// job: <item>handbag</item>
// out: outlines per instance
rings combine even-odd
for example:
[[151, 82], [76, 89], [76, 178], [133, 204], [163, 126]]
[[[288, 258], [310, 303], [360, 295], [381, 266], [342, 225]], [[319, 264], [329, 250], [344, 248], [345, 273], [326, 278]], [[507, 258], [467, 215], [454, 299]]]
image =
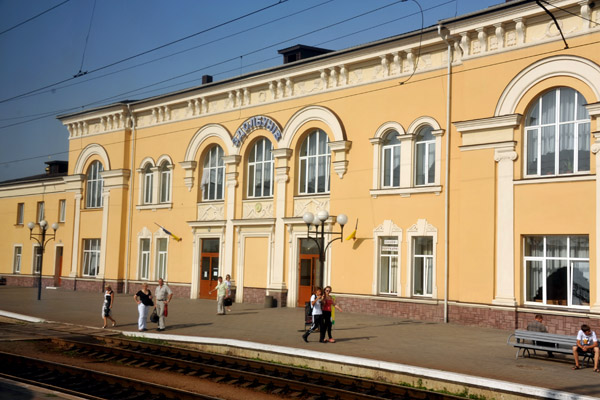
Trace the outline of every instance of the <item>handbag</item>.
[[164, 310], [163, 314], [166, 318], [168, 315], [168, 304], [165, 303], [164, 306]]
[[159, 317], [158, 317], [156, 309], [155, 308], [150, 316], [150, 321], [154, 323], [157, 323], [159, 321]]
[[224, 301], [224, 306], [227, 306], [228, 307], [232, 305], [232, 303], [233, 303], [231, 298], [225, 298]]

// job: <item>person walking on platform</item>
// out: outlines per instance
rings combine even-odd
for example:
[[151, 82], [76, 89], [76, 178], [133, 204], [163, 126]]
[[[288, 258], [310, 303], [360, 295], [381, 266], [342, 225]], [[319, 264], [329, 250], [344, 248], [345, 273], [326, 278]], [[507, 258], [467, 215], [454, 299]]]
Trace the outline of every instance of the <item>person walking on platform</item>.
[[218, 279], [218, 284], [213, 290], [209, 291], [209, 294], [216, 290], [217, 292], [217, 314], [220, 315], [225, 315], [224, 303], [224, 299], [226, 294], [227, 289], [227, 285], [223, 280], [221, 276], [219, 276]]
[[323, 298], [322, 292], [321, 288], [317, 287], [314, 294], [312, 295], [310, 300], [312, 308], [312, 312], [313, 322], [309, 330], [302, 335], [303, 340], [308, 343], [308, 336], [317, 329], [319, 329], [321, 337], [320, 342], [325, 342], [323, 341], [324, 335], [324, 328], [322, 311], [321, 306]]
[[[230, 280], [231, 278], [229, 274], [227, 274], [225, 280], [226, 286], [227, 286], [226, 290], [226, 294], [224, 302], [226, 303], [226, 310], [227, 312], [231, 312], [232, 297], [231, 286], [231, 282]], [[230, 304], [228, 306], [227, 302], [228, 303]]]
[[326, 286], [324, 292], [323, 300], [322, 302], [323, 322], [324, 328], [321, 332], [320, 337], [320, 341], [323, 342], [325, 341], [325, 332], [328, 336], [328, 342], [335, 343], [335, 341], [332, 336], [332, 313], [334, 308], [340, 311], [343, 311], [340, 307], [336, 305], [335, 299], [331, 295], [332, 290], [331, 286]]
[[112, 312], [112, 308], [114, 300], [114, 293], [110, 285], [106, 285], [105, 287], [103, 307], [102, 310], [103, 324], [103, 328], [107, 328], [107, 318], [112, 322], [112, 326], [115, 327], [117, 322], [111, 316]]
[[158, 331], [164, 331], [165, 327], [165, 319], [167, 315], [168, 304], [171, 300], [173, 296], [173, 292], [164, 282], [161, 277], [158, 281], [158, 285], [155, 290], [155, 295], [156, 303], [155, 308], [157, 309], [157, 313], [159, 317], [158, 326]]
[[141, 332], [146, 331], [146, 323], [149, 309], [155, 305], [152, 299], [152, 292], [148, 288], [148, 283], [143, 283], [141, 289], [134, 295], [134, 299], [138, 305], [138, 311], [139, 315], [138, 324], [138, 330]]

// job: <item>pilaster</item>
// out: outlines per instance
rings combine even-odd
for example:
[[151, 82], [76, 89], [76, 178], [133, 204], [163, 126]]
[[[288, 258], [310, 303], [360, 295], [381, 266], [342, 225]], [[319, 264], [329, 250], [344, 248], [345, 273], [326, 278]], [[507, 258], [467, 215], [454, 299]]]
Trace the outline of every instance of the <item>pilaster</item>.
[[235, 203], [236, 189], [238, 185], [238, 167], [242, 157], [238, 155], [231, 155], [229, 156], [224, 156], [223, 160], [226, 167], [226, 175], [225, 179], [226, 191], [225, 217], [226, 221], [225, 232], [225, 237], [224, 241], [225, 249], [224, 253], [222, 275], [230, 274], [231, 276], [233, 269], [233, 259], [234, 237], [233, 220], [235, 217]]
[[284, 277], [284, 272], [285, 262], [284, 258], [285, 240], [285, 227], [284, 220], [286, 207], [287, 185], [289, 178], [289, 161], [292, 154], [292, 150], [287, 148], [273, 150], [273, 154], [275, 161], [275, 183], [276, 187], [275, 194], [275, 216], [274, 247], [273, 258], [269, 270], [269, 289], [275, 289], [282, 290], [286, 288]]

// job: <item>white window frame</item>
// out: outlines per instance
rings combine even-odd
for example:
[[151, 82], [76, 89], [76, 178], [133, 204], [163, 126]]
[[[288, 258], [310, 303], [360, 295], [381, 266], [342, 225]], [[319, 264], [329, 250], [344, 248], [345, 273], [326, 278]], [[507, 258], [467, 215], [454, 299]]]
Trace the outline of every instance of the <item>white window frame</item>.
[[41, 246], [37, 244], [34, 244], [32, 250], [32, 274], [38, 274], [40, 273], [40, 269], [44, 267], [41, 264], [41, 263], [43, 259], [41, 252]]
[[[402, 169], [401, 171], [402, 163], [402, 141], [398, 138], [397, 139], [397, 143], [389, 144], [382, 144], [381, 179], [381, 188], [397, 188], [401, 187], [401, 181]], [[390, 130], [384, 135], [383, 140], [384, 142], [390, 136], [394, 135], [398, 137], [399, 133], [394, 130]], [[387, 171], [389, 170], [390, 183], [386, 185], [385, 179]], [[395, 169], [396, 158], [397, 160], [398, 170], [396, 174]], [[390, 159], [389, 165], [386, 169], [386, 159]], [[397, 178], [397, 184], [393, 183]]]
[[[428, 125], [420, 126], [415, 135], [415, 152], [414, 175], [414, 183], [415, 187], [432, 185], [436, 183], [436, 171], [437, 154], [438, 150], [436, 144], [435, 136], [433, 134], [434, 128]], [[421, 132], [426, 129], [431, 129], [431, 134], [433, 138], [429, 140], [419, 140], [418, 138]], [[418, 183], [418, 173], [420, 161], [422, 161], [424, 172], [424, 183]], [[433, 165], [434, 175], [432, 180], [429, 171], [429, 165], [431, 156], [430, 152], [432, 148], [434, 153], [433, 158]], [[423, 160], [420, 159], [420, 152], [423, 148]]]
[[[150, 280], [150, 271], [151, 249], [151, 242], [152, 242], [150, 238], [139, 238], [139, 269], [138, 267], [139, 274], [139, 280]], [[148, 248], [144, 250], [144, 244], [147, 243]]]
[[207, 152], [204, 157], [203, 164], [202, 181], [201, 179], [202, 197], [202, 201], [222, 201], [224, 198], [225, 176], [224, 152], [220, 145], [213, 145]]
[[[402, 247], [403, 233], [402, 229], [395, 224], [392, 220], [384, 220], [382, 224], [377, 227], [373, 230], [373, 236], [374, 240], [377, 244], [374, 248], [373, 257], [373, 274], [372, 295], [401, 296], [402, 292]], [[381, 267], [381, 248], [380, 244], [382, 238], [392, 238], [396, 239], [398, 243], [396, 284], [397, 292], [395, 293], [384, 293], [380, 291]]]
[[154, 173], [152, 169], [152, 166], [148, 164], [144, 167], [143, 176], [143, 204], [153, 204], [153, 199]]
[[[406, 291], [410, 296], [418, 298], [437, 298], [438, 294], [437, 283], [437, 253], [438, 229], [434, 226], [428, 223], [427, 219], [419, 219], [416, 224], [412, 225], [407, 231], [406, 243], [407, 247], [407, 264], [409, 267], [407, 270]], [[432, 263], [432, 291], [430, 295], [415, 295], [413, 282], [414, 280], [414, 239], [417, 237], [431, 237], [433, 246]]]
[[[155, 279], [163, 278], [163, 280], [167, 280], [168, 262], [168, 255], [169, 237], [157, 237], [155, 245], [156, 258], [155, 265]], [[165, 243], [165, 249], [163, 252], [160, 248], [160, 243]]]
[[[300, 145], [299, 157], [298, 194], [303, 195], [326, 194], [330, 193], [330, 180], [331, 154], [329, 137], [326, 132], [320, 129], [316, 129], [306, 136]], [[318, 145], [319, 139], [323, 134], [326, 139], [326, 148], [325, 152], [321, 152]], [[315, 176], [315, 186], [313, 190], [309, 190], [309, 175]], [[312, 141], [316, 141], [315, 150], [315, 154], [309, 154], [309, 149]], [[319, 180], [322, 176], [325, 180], [324, 190], [319, 190]], [[314, 164], [314, 173], [310, 174], [311, 164]], [[302, 154], [302, 148], [306, 145], [306, 154]], [[324, 171], [319, 165], [324, 163]]]
[[173, 164], [166, 160], [159, 164], [159, 172], [158, 170], [159, 178], [159, 203], [163, 204], [167, 203], [171, 203], [172, 193], [172, 172]]
[[[560, 308], [561, 309], [570, 308], [586, 310], [590, 310], [590, 305], [576, 305], [572, 304], [573, 281], [573, 262], [588, 262], [588, 274], [590, 273], [590, 263], [589, 250], [587, 258], [571, 257], [570, 252], [570, 242], [572, 237], [580, 237], [585, 236], [588, 240], [588, 248], [591, 252], [589, 235], [527, 235], [522, 238], [523, 252], [523, 271], [524, 275], [523, 286], [523, 297], [525, 305], [534, 305]], [[547, 275], [546, 265], [548, 260], [565, 260], [568, 269], [567, 278], [567, 305], [552, 304], [548, 304], [547, 293], [548, 288], [545, 283], [545, 279]], [[542, 276], [543, 289], [542, 300], [541, 302], [527, 300], [527, 278], [527, 261], [541, 262], [542, 266], [541, 276]], [[550, 237], [556, 237], [567, 238], [567, 244], [566, 257], [550, 257], [546, 255], [547, 251], [547, 239]], [[528, 237], [538, 237], [543, 238], [543, 256], [529, 256], [525, 255], [525, 242]], [[592, 289], [592, 282], [588, 275], [589, 286], [588, 291]]]
[[66, 199], [60, 199], [59, 202], [59, 209], [58, 222], [60, 223], [64, 223], [66, 220]]
[[22, 256], [22, 245], [14, 245], [13, 252], [13, 273], [17, 274], [21, 274]]
[[91, 239], [83, 239], [83, 247], [82, 276], [87, 277], [94, 277], [98, 275], [100, 267], [101, 245], [101, 239], [97, 238], [93, 238]]
[[101, 175], [103, 171], [103, 164], [99, 161], [93, 161], [88, 168], [86, 176], [86, 197], [85, 208], [89, 209], [102, 208], [103, 206], [103, 179]]
[[[432, 254], [433, 252], [433, 238], [430, 236], [415, 236], [413, 239], [413, 263], [412, 267], [413, 271], [412, 295], [416, 297], [431, 297], [433, 294], [433, 280], [434, 268], [433, 261], [434, 259], [433, 254], [428, 255], [422, 254], [416, 254], [416, 241], [420, 239], [425, 239], [431, 241], [432, 247]], [[417, 287], [415, 280], [417, 275], [416, 270], [417, 260], [422, 260], [422, 271], [420, 275], [422, 276], [422, 288], [421, 286], [422, 293], [417, 293]], [[427, 288], [430, 283], [431, 287]]]
[[36, 215], [37, 223], [39, 223], [43, 220], [45, 219], [45, 202], [43, 201], [39, 201], [41, 202], [37, 202], [37, 208]]
[[16, 224], [19, 225], [23, 225], [24, 223], [24, 215], [25, 203], [18, 203], [17, 206], [17, 219]]
[[[269, 139], [263, 137], [256, 141], [253, 145], [249, 155], [248, 164], [247, 198], [266, 198], [273, 197], [274, 177], [274, 166], [273, 145]], [[262, 158], [257, 160], [257, 156], [259, 147], [262, 147]], [[256, 183], [258, 179], [260, 182], [260, 193], [256, 194]], [[265, 185], [267, 178], [270, 183], [268, 190], [265, 190]], [[265, 173], [266, 168], [270, 172]], [[269, 156], [266, 155], [268, 150]]]
[[[591, 135], [591, 120], [587, 110], [584, 106], [582, 110], [587, 114], [587, 118], [580, 119], [576, 118], [580, 99], [585, 105], [587, 102], [583, 95], [576, 90], [568, 87], [559, 87], [538, 96], [530, 106], [530, 109], [526, 115], [524, 134], [524, 149], [525, 161], [523, 164], [523, 172], [525, 177], [547, 177], [580, 174], [586, 174], [590, 172], [591, 164], [591, 159], [588, 165], [588, 169], [583, 170], [579, 170], [579, 159], [578, 155], [579, 143], [579, 131], [587, 125], [587, 132], [586, 141], [588, 152], [590, 151]], [[574, 127], [572, 136], [573, 142], [573, 166], [571, 172], [560, 172], [560, 127], [565, 126], [573, 123]], [[551, 126], [554, 130], [554, 172], [550, 173], [542, 174], [542, 129]], [[566, 121], [560, 121], [560, 110], [561, 94], [564, 89], [569, 89], [575, 91], [575, 112], [574, 119]], [[551, 94], [554, 93], [555, 106], [554, 115], [554, 122], [542, 124], [543, 100], [544, 96]], [[529, 150], [528, 145], [530, 135], [537, 135], [536, 150], [537, 160], [535, 173], [529, 173]], [[529, 116], [537, 104], [538, 110], [538, 124], [534, 125], [527, 125]]]

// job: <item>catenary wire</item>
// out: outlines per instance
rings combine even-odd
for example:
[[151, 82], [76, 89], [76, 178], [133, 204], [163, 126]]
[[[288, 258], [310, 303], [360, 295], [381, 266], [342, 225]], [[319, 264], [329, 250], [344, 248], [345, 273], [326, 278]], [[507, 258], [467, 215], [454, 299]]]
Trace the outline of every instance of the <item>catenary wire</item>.
[[[278, 2], [227, 21], [187, 36], [175, 40], [153, 48], [136, 54], [117, 61], [94, 69], [86, 72], [86, 74], [90, 74], [113, 66], [130, 60], [155, 51], [164, 48], [207, 32], [240, 20], [247, 17], [271, 8], [289, 1], [290, 0], [279, 0]], [[24, 93], [0, 100], [0, 104], [20, 98], [20, 97], [53, 87], [77, 78], [84, 75], [77, 75], [62, 80]]]
[[[452, 72], [453, 76], [490, 67], [499, 66], [542, 56], [545, 56], [557, 53], [565, 53], [563, 48], [533, 54], [529, 54], [524, 56], [487, 64]], [[387, 86], [362, 91], [347, 95], [344, 95], [312, 103], [315, 105], [325, 105], [332, 102], [367, 94], [379, 92], [390, 89], [397, 89], [398, 85], [393, 78], [394, 83]], [[161, 136], [165, 136], [198, 129], [205, 125], [203, 123], [190, 127], [143, 136], [135, 139], [141, 141]], [[57, 154], [64, 154], [80, 152], [82, 149], [74, 149], [63, 152], [48, 154], [21, 159], [0, 162], [1, 165], [48, 157]], [[438, 74], [416, 79], [406, 83], [405, 87], [427, 81], [446, 77], [447, 73], [443, 72]], [[298, 109], [297, 105], [270, 110], [270, 114]], [[570, 50], [600, 44], [600, 40], [570, 47]], [[224, 124], [242, 120], [237, 117], [211, 122], [217, 124]], [[130, 139], [104, 143], [105, 146], [117, 145], [132, 140]]]
[[66, 0], [32, 17], [13, 26], [1, 32], [0, 31], [0, 35], [1, 35], [8, 32], [33, 20], [51, 11], [69, 2], [71, 0]]

